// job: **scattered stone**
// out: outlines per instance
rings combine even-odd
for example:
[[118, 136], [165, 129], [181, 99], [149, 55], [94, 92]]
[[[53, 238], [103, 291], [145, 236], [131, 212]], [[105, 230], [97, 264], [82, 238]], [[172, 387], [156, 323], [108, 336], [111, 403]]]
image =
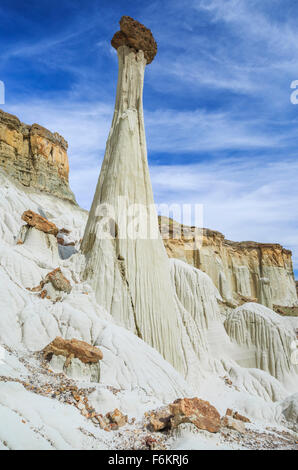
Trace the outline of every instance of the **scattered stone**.
[[37, 229], [47, 234], [51, 234], [55, 236], [58, 234], [58, 229], [56, 225], [45, 218], [34, 212], [30, 210], [23, 212], [22, 218], [28, 225]]
[[57, 236], [57, 240], [58, 244], [66, 247], [69, 246], [75, 246], [75, 242], [74, 241], [70, 242], [66, 242], [64, 238]]
[[43, 290], [40, 295], [40, 296], [43, 300], [46, 296], [47, 298], [47, 291], [45, 290]]
[[62, 273], [60, 268], [56, 268], [56, 269], [49, 273], [47, 275], [45, 279], [44, 284], [48, 282], [50, 282], [54, 288], [56, 290], [60, 291], [65, 292], [68, 294], [70, 293], [72, 289], [71, 285], [69, 281]]
[[110, 420], [110, 422], [115, 424], [119, 426], [117, 427], [121, 427], [127, 424], [128, 420], [128, 416], [126, 415], [125, 415], [117, 409], [116, 409], [112, 412], [107, 413], [106, 417]]
[[72, 232], [70, 230], [63, 228], [58, 231], [64, 234], [68, 235]]
[[150, 418], [149, 425], [151, 430], [155, 432], [161, 431], [170, 428], [171, 424], [170, 420], [171, 420], [172, 415], [171, 415], [169, 407], [166, 407], [162, 409], [157, 411], [150, 414]]
[[151, 450], [155, 450], [157, 448], [157, 444], [158, 444], [157, 440], [153, 438], [150, 435], [145, 437], [145, 445]]
[[246, 430], [245, 425], [242, 421], [237, 420], [230, 416], [227, 416], [227, 415], [223, 417], [221, 422], [222, 426], [237, 431], [242, 434], [245, 433]]
[[53, 355], [61, 355], [65, 357], [71, 361], [72, 358], [78, 358], [82, 362], [86, 364], [94, 363], [98, 363], [103, 357], [101, 350], [96, 347], [92, 346], [85, 342], [76, 339], [66, 340], [60, 337], [56, 337], [43, 351], [44, 356], [47, 360], [51, 359]]
[[56, 268], [56, 269], [49, 273], [47, 275], [44, 280], [42, 280], [38, 286], [31, 288], [26, 288], [31, 292], [40, 292], [41, 290], [40, 296], [42, 299], [46, 298], [52, 300], [56, 302], [62, 300], [61, 295], [57, 295], [57, 292], [64, 292], [67, 294], [71, 293], [72, 288], [70, 283], [68, 279], [62, 273], [60, 268]]
[[241, 421], [245, 423], [251, 423], [251, 421], [246, 417], [242, 415], [237, 412], [236, 411], [233, 415], [233, 418], [237, 420]]
[[101, 414], [98, 414], [95, 418], [98, 422], [101, 428], [104, 429], [107, 427], [107, 423], [104, 418]]
[[222, 379], [224, 379], [226, 385], [231, 386], [233, 385], [232, 381], [226, 376]]
[[251, 423], [251, 421], [246, 417], [242, 415], [236, 411], [236, 412], [231, 409], [227, 409], [226, 412], [226, 416], [231, 417], [236, 420], [241, 421], [245, 423]]
[[212, 433], [219, 432], [221, 424], [220, 415], [216, 409], [210, 403], [195, 397], [191, 399], [187, 398], [177, 400], [168, 406], [156, 412], [151, 413], [149, 423], [150, 428], [154, 431], [160, 431], [168, 429], [174, 429], [183, 423], [192, 423], [199, 429], [206, 430]]
[[83, 404], [80, 400], [77, 405], [77, 408], [82, 411], [84, 408], [85, 410], [85, 407], [84, 402]]
[[170, 411], [173, 416], [171, 419], [171, 427], [174, 428], [178, 426], [182, 423], [192, 423], [199, 429], [206, 430], [212, 433], [219, 432], [221, 424], [220, 415], [216, 409], [208, 402], [195, 397], [191, 399], [187, 398], [175, 400], [173, 404], [170, 405]]
[[125, 45], [137, 51], [141, 50], [144, 52], [144, 56], [148, 65], [152, 62], [157, 52], [157, 44], [150, 30], [140, 23], [132, 18], [128, 16], [123, 16], [120, 21], [120, 31], [116, 32], [112, 39], [111, 44], [115, 49]]

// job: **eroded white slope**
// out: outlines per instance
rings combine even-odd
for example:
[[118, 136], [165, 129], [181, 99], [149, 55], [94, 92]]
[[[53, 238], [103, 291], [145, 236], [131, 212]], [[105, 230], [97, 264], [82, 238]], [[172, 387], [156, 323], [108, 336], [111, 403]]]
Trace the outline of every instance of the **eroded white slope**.
[[[214, 387], [210, 385], [216, 376], [227, 376], [238, 390], [266, 401], [276, 402], [283, 399], [294, 389], [298, 387], [298, 376], [296, 368], [290, 362], [291, 356], [290, 345], [295, 337], [293, 327], [284, 320], [276, 313], [261, 305], [255, 304], [247, 304], [231, 313], [227, 319], [221, 314], [217, 300], [221, 297], [208, 275], [178, 260], [172, 259], [171, 264], [172, 276], [179, 301], [188, 313], [188, 320], [183, 320], [192, 343], [200, 359], [199, 384], [191, 376], [187, 378], [201, 390], [205, 388], [206, 396], [213, 396], [212, 391]], [[248, 317], [257, 311], [262, 318], [270, 315], [271, 323], [267, 325], [267, 337], [273, 339], [273, 344], [269, 348], [265, 340], [262, 345], [262, 324], [253, 328], [250, 323], [251, 317], [247, 322], [241, 323], [243, 311], [247, 312]], [[283, 373], [276, 377], [275, 370], [265, 367], [265, 363], [269, 363], [274, 360], [280, 364], [287, 365], [281, 368]], [[232, 323], [241, 329], [241, 340], [237, 334], [235, 339], [235, 333], [231, 326]], [[259, 336], [259, 342], [255, 345], [252, 341], [247, 342], [242, 338], [246, 338]], [[253, 416], [253, 402], [250, 407], [245, 406], [246, 412]], [[255, 355], [263, 358], [263, 363], [254, 359]], [[280, 337], [282, 342], [277, 342]], [[273, 338], [277, 340], [276, 345]], [[220, 386], [214, 388], [219, 390]], [[227, 402], [226, 398], [223, 403]]]
[[[247, 354], [246, 345], [233, 344], [226, 333], [216, 300], [218, 294], [208, 276], [182, 262], [171, 261], [171, 274], [176, 295], [175, 300], [180, 313], [178, 320], [183, 328], [181, 347], [195, 352], [187, 371], [188, 385], [176, 370], [155, 350], [132, 333], [118, 325], [108, 312], [98, 303], [91, 286], [80, 282], [79, 274], [84, 264], [84, 257], [78, 253], [64, 260], [44, 243], [44, 234], [36, 233], [23, 245], [16, 245], [16, 238], [22, 224], [21, 215], [24, 211], [30, 209], [45, 215], [59, 226], [69, 229], [74, 240], [79, 240], [83, 231], [87, 213], [74, 206], [47, 195], [27, 193], [0, 175], [1, 238], [0, 243], [0, 342], [12, 348], [12, 354], [6, 353], [4, 362], [0, 366], [0, 376], [25, 379], [27, 372], [17, 358], [31, 351], [39, 351], [58, 335], [68, 338], [75, 337], [99, 346], [105, 355], [101, 365], [100, 383], [96, 385], [92, 400], [100, 413], [117, 407], [130, 416], [141, 416], [144, 412], [180, 397], [197, 395], [211, 402], [224, 414], [226, 407], [233, 407], [261, 423], [275, 423], [280, 421], [282, 408], [280, 404], [290, 393], [282, 384], [267, 372], [239, 367], [238, 355]], [[4, 441], [12, 448], [101, 448], [114, 446], [104, 434], [95, 429], [74, 409], [45, 397], [40, 397], [24, 389], [20, 383], [0, 383], [0, 415], [9, 425], [0, 436], [0, 445], [5, 448]], [[42, 299], [35, 293], [30, 292], [25, 288], [36, 286], [50, 270], [59, 266], [72, 285], [72, 292], [60, 302], [54, 303], [47, 299]], [[67, 439], [58, 426], [70, 429], [71, 423], [76, 423], [76, 427]], [[229, 377], [234, 385], [226, 386], [223, 376]], [[110, 390], [108, 386], [121, 390], [116, 397]], [[94, 439], [82, 432], [81, 428], [95, 435]], [[8, 225], [2, 220], [9, 220]]]
[[[104, 351], [104, 359], [102, 365], [101, 383], [128, 389], [139, 387], [162, 398], [179, 396], [187, 393], [188, 386], [175, 370], [153, 349], [128, 331], [115, 324], [111, 316], [97, 303], [94, 295], [88, 284], [78, 282], [82, 259], [79, 253], [64, 261], [60, 256], [52, 257], [52, 251], [44, 241], [46, 235], [34, 229], [33, 234], [23, 245], [16, 245], [16, 238], [22, 224], [21, 216], [24, 211], [30, 209], [45, 215], [60, 228], [64, 227], [70, 230], [74, 240], [79, 240], [83, 232], [86, 213], [75, 206], [48, 195], [33, 193], [27, 193], [0, 174], [0, 199], [2, 236], [0, 240], [0, 342], [16, 350], [28, 349], [32, 351], [39, 351], [57, 336], [80, 339], [99, 346]], [[61, 302], [54, 303], [47, 299], [41, 299], [38, 294], [26, 290], [38, 285], [48, 272], [59, 266], [73, 286], [72, 292]], [[5, 222], [9, 213], [10, 224]]]
[[234, 310], [227, 318], [225, 322], [225, 327], [228, 334], [238, 345], [247, 347], [249, 354], [242, 363], [247, 367], [255, 367], [268, 372], [280, 381], [286, 384], [288, 389], [294, 391], [298, 389], [298, 367], [293, 363], [291, 345], [296, 340], [296, 336], [290, 323], [273, 311], [261, 305], [252, 303], [248, 303]]

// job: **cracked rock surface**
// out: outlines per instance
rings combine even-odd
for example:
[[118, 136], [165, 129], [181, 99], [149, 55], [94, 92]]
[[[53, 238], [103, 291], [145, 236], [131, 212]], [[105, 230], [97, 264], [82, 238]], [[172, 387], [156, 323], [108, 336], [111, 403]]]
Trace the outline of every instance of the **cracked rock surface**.
[[152, 34], [150, 30], [140, 23], [132, 18], [128, 16], [123, 16], [120, 21], [120, 31], [116, 32], [112, 39], [111, 43], [114, 48], [117, 49], [122, 46], [127, 46], [133, 49], [137, 52], [141, 50], [144, 52], [144, 56], [146, 60], [147, 64], [150, 64], [153, 60], [157, 52], [157, 45]]

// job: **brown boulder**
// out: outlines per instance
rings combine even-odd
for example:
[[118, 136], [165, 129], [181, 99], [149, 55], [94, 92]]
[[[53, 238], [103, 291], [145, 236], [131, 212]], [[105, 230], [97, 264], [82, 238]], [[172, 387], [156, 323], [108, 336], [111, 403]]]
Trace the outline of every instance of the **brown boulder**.
[[231, 409], [227, 409], [226, 412], [226, 416], [228, 416], [236, 420], [241, 421], [245, 423], [251, 423], [251, 421], [246, 417], [240, 414], [236, 411], [236, 412]]
[[167, 429], [174, 429], [183, 423], [192, 423], [199, 429], [206, 430], [212, 433], [219, 432], [221, 425], [220, 413], [208, 402], [195, 397], [191, 399], [187, 398], [182, 399], [178, 399], [168, 406], [150, 415], [150, 428], [154, 431], [161, 431]]
[[157, 52], [157, 44], [150, 30], [140, 23], [132, 18], [128, 16], [123, 16], [120, 21], [120, 31], [116, 32], [112, 39], [111, 44], [116, 50], [121, 46], [127, 46], [132, 48], [137, 51], [141, 50], [144, 52], [144, 56], [148, 65], [152, 62]]
[[24, 212], [22, 216], [22, 220], [26, 222], [29, 226], [33, 227], [47, 234], [51, 234], [55, 236], [56, 236], [58, 232], [58, 228], [57, 227], [54, 223], [50, 222], [45, 218], [34, 212], [30, 210]]
[[241, 421], [245, 423], [251, 423], [251, 421], [246, 417], [242, 415], [237, 412], [234, 412], [233, 417], [235, 419]]
[[171, 427], [171, 423], [170, 421], [172, 416], [170, 412], [169, 407], [167, 407], [152, 413], [150, 415], [150, 426], [151, 430], [156, 432], [159, 431], [170, 428]]
[[[47, 290], [43, 288], [46, 287], [50, 284], [54, 287], [55, 291], [62, 292], [70, 293], [72, 289], [71, 285], [69, 281], [62, 273], [60, 268], [56, 268], [56, 269], [47, 274], [44, 280], [42, 280], [38, 286], [31, 288], [26, 288], [31, 292], [41, 292], [40, 295], [43, 300], [48, 294]], [[59, 296], [53, 295], [53, 291], [51, 296], [46, 298], [52, 298], [52, 300], [57, 300], [62, 298]]]
[[171, 419], [171, 427], [174, 428], [183, 423], [193, 423], [197, 428], [214, 433], [218, 432], [221, 424], [220, 415], [216, 409], [208, 402], [195, 397], [191, 399], [187, 398], [175, 400], [173, 404], [170, 405], [170, 411], [173, 416]]
[[62, 291], [67, 293], [68, 294], [70, 293], [72, 289], [71, 285], [69, 281], [62, 273], [60, 268], [56, 268], [56, 269], [49, 273], [47, 275], [44, 282], [44, 286], [47, 282], [50, 282], [57, 291]]
[[227, 415], [223, 417], [221, 422], [222, 426], [236, 431], [243, 434], [246, 430], [244, 422], [238, 420], [228, 415]]
[[119, 409], [115, 409], [113, 412], [110, 412], [106, 414], [106, 418], [110, 421], [111, 424], [114, 424], [118, 426], [119, 427], [121, 427], [127, 424], [128, 418], [128, 416], [123, 414]]
[[85, 342], [76, 339], [66, 340], [60, 337], [56, 337], [43, 351], [44, 356], [47, 360], [51, 359], [53, 355], [61, 355], [67, 358], [68, 362], [70, 362], [72, 358], [78, 358], [82, 362], [86, 364], [93, 363], [98, 363], [103, 357], [101, 350], [96, 347], [92, 346]]

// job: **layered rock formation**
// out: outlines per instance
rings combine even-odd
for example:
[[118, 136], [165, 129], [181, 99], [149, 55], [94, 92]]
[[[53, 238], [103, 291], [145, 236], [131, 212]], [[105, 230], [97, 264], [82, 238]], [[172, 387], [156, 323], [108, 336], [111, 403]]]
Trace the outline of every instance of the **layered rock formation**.
[[75, 202], [75, 198], [68, 184], [69, 167], [67, 151], [68, 145], [64, 138], [57, 133], [53, 133], [37, 124], [30, 126], [22, 123], [17, 117], [0, 110], [0, 167], [10, 176], [19, 181], [22, 185], [47, 192], [64, 199]]
[[184, 226], [166, 217], [159, 217], [160, 229], [164, 242], [169, 257], [177, 258], [186, 262], [207, 273], [211, 278], [224, 300], [236, 305], [245, 301], [256, 301], [270, 308], [274, 306], [291, 306], [297, 304], [297, 296], [292, 263], [292, 253], [278, 244], [267, 244], [252, 242], [233, 242], [226, 239], [221, 233], [207, 229], [203, 229], [202, 246], [197, 249], [194, 245], [194, 233], [192, 227]]

